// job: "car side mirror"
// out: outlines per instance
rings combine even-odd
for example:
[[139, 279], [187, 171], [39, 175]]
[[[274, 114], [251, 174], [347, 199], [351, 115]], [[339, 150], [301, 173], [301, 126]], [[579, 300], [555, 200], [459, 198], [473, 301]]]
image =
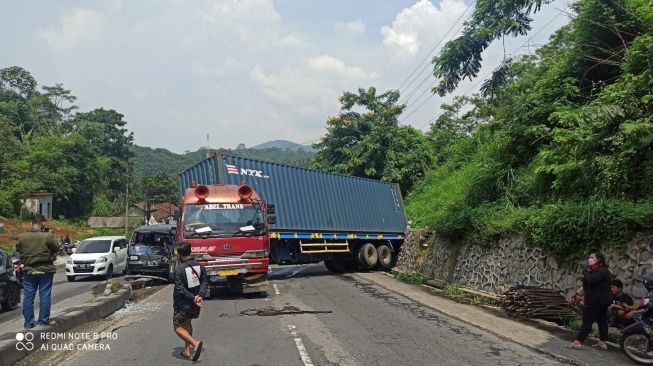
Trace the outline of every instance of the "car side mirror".
[[73, 247], [72, 249], [72, 253], [75, 253], [77, 250], [77, 248]]
[[180, 213], [179, 209], [175, 209], [172, 216], [175, 222], [177, 222], [179, 218], [180, 214]]
[[276, 224], [276, 216], [274, 215], [268, 215], [267, 218], [267, 223], [270, 224]]
[[117, 253], [120, 249], [120, 247], [114, 247], [113, 251]]
[[271, 215], [275, 214], [275, 204], [271, 203], [268, 203], [267, 206], [267, 212], [270, 216]]

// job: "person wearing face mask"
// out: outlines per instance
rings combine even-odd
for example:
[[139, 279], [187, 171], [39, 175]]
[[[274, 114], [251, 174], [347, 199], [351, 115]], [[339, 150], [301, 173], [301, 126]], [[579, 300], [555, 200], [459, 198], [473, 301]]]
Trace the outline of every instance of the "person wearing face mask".
[[587, 265], [583, 273], [584, 304], [583, 309], [582, 325], [574, 342], [568, 345], [567, 348], [576, 349], [580, 349], [582, 345], [590, 333], [593, 323], [598, 323], [600, 339], [593, 347], [602, 350], [607, 350], [608, 325], [607, 310], [612, 301], [612, 296], [611, 285], [612, 277], [603, 254], [596, 252], [588, 256]]

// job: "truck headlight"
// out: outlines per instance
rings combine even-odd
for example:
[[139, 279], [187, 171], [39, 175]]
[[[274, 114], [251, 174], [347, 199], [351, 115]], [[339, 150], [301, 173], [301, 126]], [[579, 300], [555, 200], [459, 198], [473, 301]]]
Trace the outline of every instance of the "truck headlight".
[[251, 250], [246, 252], [241, 255], [241, 259], [264, 258], [268, 256], [268, 251], [266, 250]]
[[69, 257], [66, 262], [68, 264], [72, 265], [73, 263], [73, 261], [71, 257]]

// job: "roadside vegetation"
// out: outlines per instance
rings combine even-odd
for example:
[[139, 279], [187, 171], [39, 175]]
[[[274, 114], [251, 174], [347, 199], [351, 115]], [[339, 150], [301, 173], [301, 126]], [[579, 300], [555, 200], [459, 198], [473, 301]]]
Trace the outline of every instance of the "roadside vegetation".
[[[436, 161], [424, 178], [408, 194], [405, 208], [415, 227], [429, 227], [461, 244], [490, 245], [504, 234], [511, 232], [525, 233], [537, 246], [548, 249], [562, 259], [571, 260], [604, 242], [621, 248], [635, 231], [653, 227], [653, 6], [649, 1], [623, 0], [610, 2], [583, 0], [576, 2], [574, 20], [554, 34], [548, 44], [531, 55], [506, 60], [483, 85], [479, 95], [456, 98], [454, 103], [446, 106], [427, 134]], [[446, 79], [455, 65], [464, 66], [468, 55], [458, 55], [453, 51], [466, 42], [476, 45], [473, 35], [449, 43], [435, 61], [435, 73]], [[473, 23], [466, 28], [471, 32], [494, 14], [477, 6]], [[451, 85], [443, 81], [440, 91], [451, 89]]]
[[394, 270], [391, 272], [394, 277], [402, 281], [414, 284], [423, 284], [426, 282], [427, 278], [424, 276], [420, 274], [416, 273], [406, 273]]
[[[564, 261], [570, 261], [605, 242], [622, 249], [634, 232], [653, 226], [653, 4], [644, 0], [621, 0], [615, 1], [581, 0], [574, 3], [571, 22], [556, 32], [547, 44], [530, 55], [506, 58], [483, 83], [479, 94], [457, 96], [450, 105], [446, 103], [426, 134], [397, 122], [405, 109], [396, 90], [378, 94], [375, 88], [342, 93], [340, 114], [327, 120], [327, 134], [315, 147], [318, 151], [313, 162], [315, 168], [398, 183], [406, 196], [406, 210], [413, 227], [428, 227], [458, 244], [491, 245], [507, 233], [523, 233], [536, 245], [552, 252]], [[476, 78], [482, 64], [481, 53], [493, 40], [530, 33], [531, 15], [552, 1], [530, 0], [517, 2], [477, 1], [474, 12], [460, 37], [448, 42], [432, 61], [437, 84], [431, 91], [442, 96], [453, 92], [463, 78]]]

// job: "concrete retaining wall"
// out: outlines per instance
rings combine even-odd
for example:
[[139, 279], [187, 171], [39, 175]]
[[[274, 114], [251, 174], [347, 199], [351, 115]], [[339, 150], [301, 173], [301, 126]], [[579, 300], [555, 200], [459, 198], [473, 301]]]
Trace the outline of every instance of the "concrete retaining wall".
[[[34, 350], [38, 350], [45, 341], [41, 340], [40, 333], [61, 333], [66, 332], [89, 322], [104, 318], [123, 307], [131, 295], [131, 288], [123, 288], [114, 294], [100, 297], [87, 305], [71, 308], [64, 314], [50, 319], [56, 323], [45, 328], [36, 328], [23, 333], [31, 333], [34, 337], [32, 342], [34, 346]], [[17, 340], [13, 338], [0, 341], [0, 366], [10, 366], [25, 357], [32, 352], [16, 349]]]
[[[580, 277], [584, 262], [571, 265], [562, 265], [545, 250], [528, 244], [523, 236], [517, 235], [506, 236], [489, 249], [475, 246], [456, 246], [427, 230], [412, 230], [402, 247], [396, 269], [403, 272], [418, 273], [428, 277], [456, 283], [472, 288], [499, 293], [503, 292], [507, 286], [517, 283], [559, 289], [567, 293], [581, 286]], [[613, 274], [624, 282], [625, 291], [635, 297], [642, 298], [646, 293], [644, 287], [635, 280], [645, 274], [653, 271], [653, 232], [640, 232], [628, 243], [626, 253], [621, 254], [609, 247], [603, 249]]]

